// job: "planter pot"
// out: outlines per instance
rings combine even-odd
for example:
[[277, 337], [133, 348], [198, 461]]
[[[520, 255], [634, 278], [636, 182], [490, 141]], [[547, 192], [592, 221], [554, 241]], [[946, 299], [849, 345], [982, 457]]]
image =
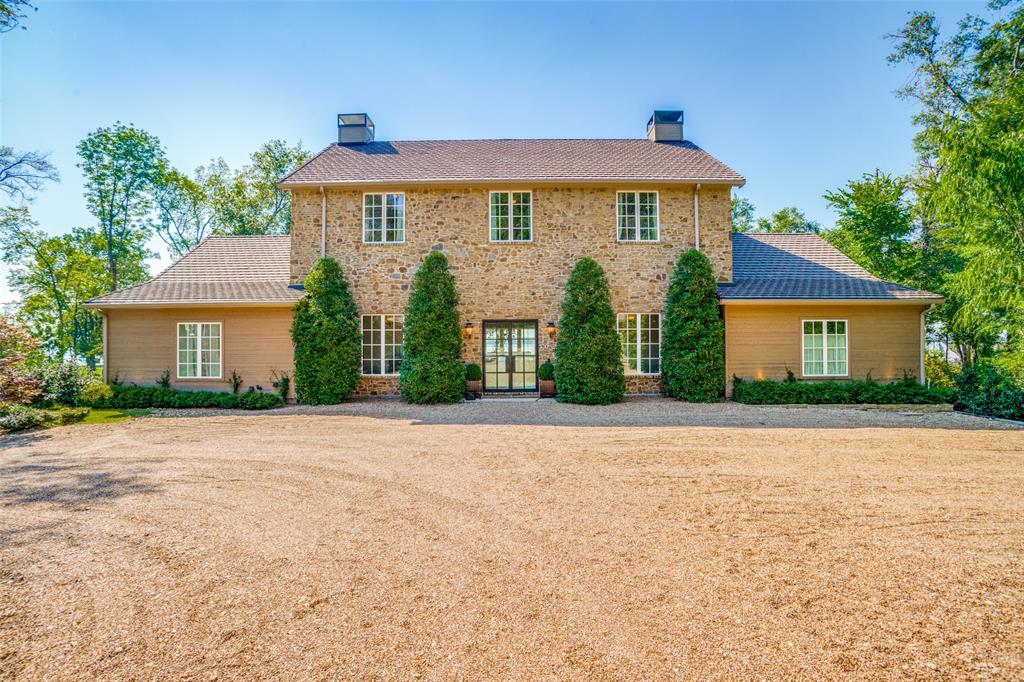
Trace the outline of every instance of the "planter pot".
[[554, 380], [539, 380], [539, 391], [541, 397], [554, 397], [556, 394], [556, 389]]
[[475, 396], [478, 396], [482, 394], [482, 381], [466, 381], [466, 392]]

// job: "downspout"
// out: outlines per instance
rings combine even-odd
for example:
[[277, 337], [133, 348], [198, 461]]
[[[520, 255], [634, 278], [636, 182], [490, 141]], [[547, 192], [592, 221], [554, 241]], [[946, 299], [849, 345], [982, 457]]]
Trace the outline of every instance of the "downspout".
[[108, 350], [108, 334], [109, 318], [106, 311], [100, 310], [102, 329], [102, 344], [103, 362], [102, 381], [109, 384], [109, 362], [110, 360]]
[[701, 186], [698, 182], [695, 186], [694, 195], [694, 229], [695, 247], [699, 252], [700, 248], [700, 238], [699, 215], [699, 191]]
[[319, 186], [319, 190], [322, 198], [321, 207], [321, 227], [320, 250], [320, 257], [323, 258], [326, 256], [326, 216], [327, 212], [326, 195], [323, 186]]
[[920, 314], [920, 350], [919, 373], [919, 383], [925, 386], [926, 382], [925, 358], [926, 348], [926, 324], [925, 319], [927, 314], [935, 308], [935, 303], [923, 308]]

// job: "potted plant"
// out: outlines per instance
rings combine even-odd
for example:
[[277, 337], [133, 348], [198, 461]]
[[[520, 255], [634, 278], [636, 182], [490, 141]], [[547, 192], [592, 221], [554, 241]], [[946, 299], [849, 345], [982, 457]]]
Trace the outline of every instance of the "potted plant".
[[482, 371], [479, 365], [474, 363], [470, 363], [465, 366], [466, 390], [467, 395], [473, 398], [479, 397], [482, 393]]
[[541, 397], [553, 397], [556, 395], [555, 376], [555, 369], [550, 359], [538, 366], [537, 374], [539, 382], [539, 391]]

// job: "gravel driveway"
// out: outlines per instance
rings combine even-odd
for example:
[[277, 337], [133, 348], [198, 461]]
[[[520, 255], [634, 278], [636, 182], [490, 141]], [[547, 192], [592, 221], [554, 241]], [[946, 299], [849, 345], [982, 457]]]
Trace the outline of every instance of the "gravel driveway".
[[644, 399], [603, 409], [511, 401], [425, 409], [381, 400], [316, 411], [293, 408], [268, 414], [142, 419], [114, 424], [74, 426], [0, 439], [0, 679], [359, 679], [972, 678], [1024, 678], [1024, 432], [1007, 424], [950, 414], [908, 415], [846, 410], [690, 406]]

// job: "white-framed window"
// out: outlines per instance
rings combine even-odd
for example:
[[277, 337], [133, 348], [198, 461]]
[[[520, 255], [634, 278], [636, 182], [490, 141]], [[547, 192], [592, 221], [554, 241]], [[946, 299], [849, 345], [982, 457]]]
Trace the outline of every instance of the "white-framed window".
[[222, 326], [220, 322], [178, 322], [177, 327], [177, 378], [182, 379], [192, 378], [211, 379], [218, 379], [222, 377]]
[[363, 243], [404, 243], [405, 212], [404, 193], [398, 193], [368, 193], [363, 195]]
[[532, 193], [528, 191], [491, 191], [489, 197], [489, 210], [490, 241], [495, 242], [505, 241], [522, 242], [532, 241]]
[[361, 316], [362, 346], [362, 375], [394, 375], [399, 373], [402, 356], [402, 346], [404, 315], [373, 314]]
[[655, 242], [659, 240], [659, 200], [658, 192], [629, 192], [619, 191], [617, 195], [616, 209], [617, 223], [617, 240], [624, 241]]
[[804, 320], [802, 332], [803, 376], [811, 377], [818, 376], [848, 376], [848, 351], [847, 322], [843, 320]]
[[630, 313], [620, 313], [617, 317], [617, 327], [620, 339], [625, 372], [632, 374], [660, 374], [661, 324], [660, 314]]

